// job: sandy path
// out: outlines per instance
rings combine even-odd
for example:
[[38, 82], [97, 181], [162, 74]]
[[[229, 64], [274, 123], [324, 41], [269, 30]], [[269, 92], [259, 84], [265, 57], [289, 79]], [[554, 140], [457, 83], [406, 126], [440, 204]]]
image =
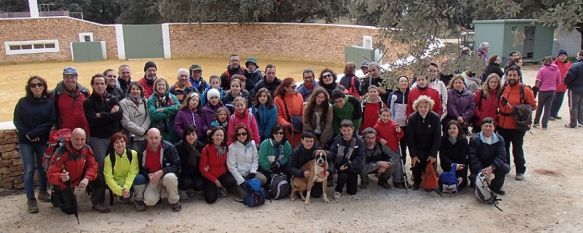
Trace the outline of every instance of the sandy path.
[[[507, 177], [505, 187], [507, 192], [499, 206], [505, 211], [501, 212], [491, 206], [480, 204], [470, 192], [441, 196], [423, 191], [390, 190], [386, 191], [378, 188], [373, 181], [367, 190], [361, 190], [354, 196], [343, 195], [339, 201], [326, 204], [315, 198], [311, 207], [306, 210], [301, 202], [292, 203], [287, 200], [277, 200], [258, 208], [249, 208], [232, 201], [232, 196], [222, 198], [212, 206], [204, 203], [199, 194], [184, 204], [181, 213], [174, 213], [165, 202], [138, 214], [131, 206], [117, 203], [111, 214], [100, 214], [90, 210], [88, 197], [83, 195], [81, 199], [81, 224], [77, 225], [73, 216], [67, 216], [43, 203], [40, 207], [41, 213], [34, 215], [26, 213], [24, 194], [0, 198], [0, 228], [2, 232], [462, 232], [583, 232], [583, 175], [580, 168], [583, 155], [583, 145], [573, 143], [580, 142], [583, 135], [583, 128], [567, 129], [563, 127], [567, 120], [549, 122], [549, 131], [535, 129], [525, 137], [525, 149], [527, 164], [526, 180], [519, 182], [514, 180], [513, 170]], [[527, 72], [527, 82], [531, 83], [535, 73], [531, 70]], [[563, 108], [560, 115], [565, 118], [567, 109]]]

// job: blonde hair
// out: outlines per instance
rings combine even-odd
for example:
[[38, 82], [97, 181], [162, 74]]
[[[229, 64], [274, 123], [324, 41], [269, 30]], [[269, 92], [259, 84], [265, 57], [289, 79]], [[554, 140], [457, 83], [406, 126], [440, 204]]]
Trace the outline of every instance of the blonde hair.
[[413, 103], [413, 108], [416, 112], [418, 110], [418, 106], [421, 104], [425, 104], [425, 103], [429, 105], [429, 108], [430, 110], [433, 109], [434, 102], [435, 101], [428, 96], [426, 95], [420, 95]]
[[[501, 89], [501, 81], [499, 75], [495, 73], [493, 73], [488, 75], [485, 81], [482, 85], [482, 93], [486, 99], [489, 99], [490, 96], [489, 91], [489, 84], [490, 80], [495, 79], [498, 81], [498, 86], [496, 89], [496, 94], [497, 96], [500, 95]], [[476, 107], [478, 107], [477, 105]]]
[[463, 83], [465, 83], [464, 78], [459, 74], [457, 74], [453, 76], [449, 82], [448, 87], [450, 89], [454, 88], [453, 87], [453, 83], [454, 85], [455, 80], [460, 79], [461, 79]]
[[242, 101], [245, 106], [247, 104], [247, 100], [241, 96], [236, 97], [233, 101], [233, 107], [237, 102]]

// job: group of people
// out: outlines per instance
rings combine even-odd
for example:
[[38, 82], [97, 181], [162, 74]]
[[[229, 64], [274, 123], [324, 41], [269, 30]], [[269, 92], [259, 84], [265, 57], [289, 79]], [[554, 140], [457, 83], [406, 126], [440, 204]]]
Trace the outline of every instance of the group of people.
[[[330, 69], [322, 69], [317, 80], [313, 69], [305, 69], [302, 74], [303, 82], [298, 87], [293, 78], [278, 79], [275, 65], [269, 64], [261, 72], [255, 58], [249, 57], [242, 68], [239, 55], [231, 55], [225, 72], [204, 80], [201, 65], [194, 64], [188, 69], [179, 69], [174, 83], [157, 76], [158, 65], [151, 61], [145, 63], [143, 77], [135, 81], [129, 65], [121, 65], [118, 70], [108, 69], [91, 77], [92, 92], [78, 83], [79, 75], [74, 67], [63, 69], [63, 80], [49, 93], [46, 80], [39, 76], [30, 77], [25, 86], [26, 96], [20, 99], [14, 110], [14, 123], [18, 131], [20, 152], [23, 162], [28, 211], [34, 213], [39, 211], [33, 185], [33, 176], [36, 166], [39, 182], [38, 200], [49, 202], [70, 214], [73, 209], [66, 191], [72, 187], [87, 188], [91, 193], [92, 208], [100, 212], [109, 212], [110, 208], [105, 202], [106, 189], [121, 201], [132, 200], [137, 210], [142, 211], [166, 198], [174, 211], [181, 211], [180, 200], [188, 199], [196, 191], [202, 191], [205, 201], [211, 203], [231, 192], [243, 199], [246, 194], [244, 183], [256, 177], [267, 188], [274, 174], [285, 174], [289, 177], [308, 177], [310, 173], [301, 167], [311, 160], [313, 152], [318, 149], [327, 150], [329, 186], [334, 188], [333, 197], [339, 199], [344, 189], [350, 196], [367, 187], [372, 174], [382, 188], [396, 187], [418, 189], [426, 166], [437, 166], [438, 157], [443, 170], [456, 169], [460, 189], [472, 184], [472, 177], [481, 172], [495, 175], [490, 187], [495, 193], [503, 194], [504, 175], [510, 171], [510, 143], [512, 146], [517, 180], [523, 180], [526, 169], [522, 147], [525, 131], [518, 128], [512, 107], [523, 104], [536, 108], [533, 91], [523, 84], [519, 65], [510, 65], [501, 74], [493, 72], [471, 93], [468, 88], [470, 80], [461, 73], [445, 79], [436, 63], [429, 64], [425, 73], [416, 75], [414, 84], [408, 76], [400, 76], [397, 90], [387, 90], [382, 83], [382, 67], [377, 63], [361, 64], [364, 77], [356, 77], [356, 65], [350, 62], [345, 65], [343, 78], [336, 83], [337, 74]], [[55, 129], [71, 129], [71, 137], [51, 159], [46, 174], [40, 160], [46, 150], [50, 132]], [[572, 96], [581, 96], [583, 55], [580, 51], [579, 61], [570, 67], [566, 82]], [[405, 178], [407, 155], [413, 175], [411, 186]], [[320, 185], [314, 185], [311, 195], [318, 198], [324, 191]], [[539, 100], [545, 91], [546, 79], [541, 77]], [[470, 126], [474, 134], [468, 139]]]

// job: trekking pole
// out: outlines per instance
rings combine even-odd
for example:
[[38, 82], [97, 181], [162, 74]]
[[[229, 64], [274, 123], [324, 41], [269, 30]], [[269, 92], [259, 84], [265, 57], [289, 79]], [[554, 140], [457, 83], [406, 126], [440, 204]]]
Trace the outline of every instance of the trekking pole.
[[[79, 213], [77, 200], [74, 191], [74, 189], [71, 183], [71, 179], [69, 178], [66, 183], [67, 183], [67, 187], [72, 194], [72, 201], [74, 212], [74, 214], [76, 218], [78, 224], [80, 224], [79, 220], [79, 216], [78, 213]], [[66, 171], [67, 170], [63, 170], [64, 174]]]
[[403, 159], [399, 159], [402, 161], [400, 161], [402, 165], [402, 171], [404, 179], [404, 183], [407, 195], [408, 193], [408, 179], [405, 167], [405, 163], [404, 163]]
[[130, 134], [128, 146], [128, 148], [133, 148], [135, 138], [135, 134]]

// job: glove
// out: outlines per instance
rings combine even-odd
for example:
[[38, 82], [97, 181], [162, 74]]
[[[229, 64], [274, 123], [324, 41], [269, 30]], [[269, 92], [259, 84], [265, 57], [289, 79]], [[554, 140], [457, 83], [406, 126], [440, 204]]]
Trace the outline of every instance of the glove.
[[276, 161], [271, 164], [271, 168], [272, 172], [279, 171], [280, 167], [281, 169], [281, 164], [277, 161]]

